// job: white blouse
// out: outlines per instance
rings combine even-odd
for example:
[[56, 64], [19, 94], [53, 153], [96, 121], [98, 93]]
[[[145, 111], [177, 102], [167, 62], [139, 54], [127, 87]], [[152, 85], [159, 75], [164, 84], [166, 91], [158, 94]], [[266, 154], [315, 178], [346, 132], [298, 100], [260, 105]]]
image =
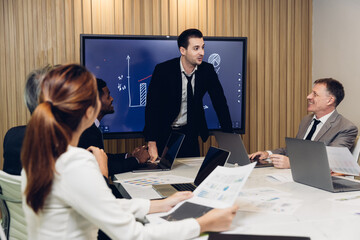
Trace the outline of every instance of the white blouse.
[[[169, 222], [155, 225], [149, 224], [144, 226], [140, 223], [135, 221], [135, 218], [142, 218], [148, 213], [150, 205], [150, 200], [136, 199], [128, 200], [115, 198], [106, 184], [101, 173], [97, 162], [93, 154], [83, 149], [75, 147], [69, 146], [67, 152], [63, 153], [56, 161], [56, 172], [51, 191], [45, 201], [44, 208], [37, 215], [25, 202], [25, 198], [23, 194], [23, 207], [26, 219], [28, 231], [28, 239], [96, 239], [99, 228], [103, 230], [107, 235], [113, 239], [188, 239], [198, 236], [200, 232], [200, 227], [198, 223], [195, 219], [187, 219], [176, 222]], [[24, 169], [21, 174], [22, 178], [22, 192], [24, 192], [27, 181]]]

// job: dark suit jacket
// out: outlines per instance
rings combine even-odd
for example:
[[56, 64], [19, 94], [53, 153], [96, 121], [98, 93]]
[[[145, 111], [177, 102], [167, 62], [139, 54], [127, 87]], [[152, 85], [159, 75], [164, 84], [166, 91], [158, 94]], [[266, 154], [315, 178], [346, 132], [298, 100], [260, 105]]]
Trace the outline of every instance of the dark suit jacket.
[[[358, 131], [357, 127], [351, 122], [344, 117], [335, 110], [335, 111], [329, 118], [322, 127], [319, 132], [314, 139], [314, 141], [319, 141], [324, 142], [327, 146], [331, 146], [346, 147], [352, 150]], [[304, 138], [307, 130], [312, 120], [314, 115], [310, 114], [303, 118], [300, 124], [298, 132], [296, 138], [300, 139]], [[273, 153], [286, 155], [286, 148], [280, 148], [273, 151]]]
[[4, 138], [3, 146], [4, 154], [3, 152], [4, 160], [3, 171], [10, 174], [15, 175], [20, 175], [22, 167], [21, 161], [20, 159], [21, 149], [25, 134], [26, 128], [26, 126], [19, 126], [9, 129]]
[[[131, 171], [138, 168], [139, 164], [135, 157], [125, 158], [126, 153], [118, 154], [111, 154], [107, 153], [108, 159], [108, 166], [109, 176], [120, 173]], [[99, 128], [98, 129], [94, 123], [93, 125], [84, 131], [81, 136], [78, 145], [79, 147], [87, 149], [88, 147], [93, 146], [97, 147], [101, 149], [104, 149], [103, 137], [102, 133]]]
[[[180, 58], [173, 59], [159, 64], [155, 67], [148, 90], [147, 101], [145, 112], [145, 120], [144, 135], [146, 141], [166, 141], [171, 131], [171, 126], [174, 121], [180, 112], [182, 88], [182, 75], [180, 67]], [[217, 75], [212, 65], [203, 61], [195, 73], [194, 106], [197, 115], [192, 119], [196, 119], [195, 128], [197, 131], [196, 135], [200, 135], [203, 141], [207, 140], [209, 134], [205, 117], [203, 106], [203, 96], [208, 92], [222, 128], [225, 132], [232, 132], [232, 123], [224, 92]]]

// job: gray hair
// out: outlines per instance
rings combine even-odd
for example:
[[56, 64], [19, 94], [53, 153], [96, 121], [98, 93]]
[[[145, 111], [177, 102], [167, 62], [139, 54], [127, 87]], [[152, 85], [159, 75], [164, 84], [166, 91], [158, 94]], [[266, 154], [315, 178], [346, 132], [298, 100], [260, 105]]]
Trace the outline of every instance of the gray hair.
[[25, 103], [31, 114], [32, 114], [36, 107], [38, 106], [39, 102], [40, 87], [43, 79], [48, 72], [53, 69], [52, 65], [49, 64], [45, 66], [45, 67], [33, 70], [27, 77], [24, 93], [24, 97]]

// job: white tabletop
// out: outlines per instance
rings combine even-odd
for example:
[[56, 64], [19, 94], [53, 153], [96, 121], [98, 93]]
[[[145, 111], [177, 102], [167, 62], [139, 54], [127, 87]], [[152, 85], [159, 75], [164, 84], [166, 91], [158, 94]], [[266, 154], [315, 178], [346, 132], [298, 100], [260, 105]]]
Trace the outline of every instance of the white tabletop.
[[[290, 214], [276, 213], [250, 212], [242, 210], [238, 212], [234, 220], [232, 229], [237, 233], [246, 234], [269, 235], [308, 236], [313, 240], [344, 239], [350, 240], [360, 239], [360, 205], [355, 205], [339, 201], [333, 201], [330, 199], [353, 196], [360, 196], [360, 192], [336, 193], [332, 193], [294, 182], [280, 183], [275, 183], [267, 180], [266, 174], [279, 174], [291, 171], [289, 170], [271, 168], [258, 168], [254, 169], [246, 183], [244, 189], [262, 188], [267, 187], [288, 193], [291, 199], [301, 200], [301, 204], [294, 213]], [[200, 166], [202, 158], [198, 158], [197, 161], [186, 162], [186, 160], [181, 159], [174, 164], [173, 170], [169, 171], [152, 173], [157, 175], [162, 174], [173, 174], [186, 177], [194, 178]], [[142, 173], [125, 173], [116, 175], [116, 179], [126, 179], [146, 175]], [[237, 203], [241, 205], [243, 199], [239, 198]]]

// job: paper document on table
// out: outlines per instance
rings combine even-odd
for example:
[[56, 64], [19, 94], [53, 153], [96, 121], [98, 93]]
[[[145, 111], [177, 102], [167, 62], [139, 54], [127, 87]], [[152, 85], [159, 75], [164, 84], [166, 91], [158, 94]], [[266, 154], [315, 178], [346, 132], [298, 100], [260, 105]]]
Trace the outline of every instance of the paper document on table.
[[169, 184], [187, 182], [192, 181], [192, 179], [191, 178], [183, 177], [175, 175], [153, 175], [149, 174], [144, 176], [131, 178], [123, 180], [116, 180], [116, 182], [118, 182], [122, 184], [129, 184], [135, 186], [142, 187], [146, 187], [159, 184]]
[[286, 197], [290, 196], [290, 193], [281, 191], [270, 187], [259, 187], [261, 188], [256, 188], [246, 189], [242, 190], [240, 194], [239, 195], [240, 198], [253, 198], [259, 200], [264, 200], [277, 197], [282, 197], [286, 196]]
[[185, 159], [183, 158], [179, 160], [177, 160], [177, 162], [190, 166], [199, 166], [199, 163], [203, 162], [204, 158], [202, 157], [200, 158], [185, 158]]
[[353, 194], [344, 195], [340, 197], [339, 196], [335, 197], [334, 197], [328, 200], [338, 203], [343, 203], [353, 205], [360, 206], [360, 194], [356, 193], [351, 193]]
[[161, 217], [168, 221], [175, 221], [190, 218], [197, 218], [214, 208], [224, 208], [232, 206], [235, 202], [242, 188], [254, 167], [256, 164], [255, 162], [244, 166], [232, 168], [217, 166], [195, 190], [192, 198], [179, 204], [170, 211], [168, 215]]
[[271, 182], [274, 183], [282, 183], [293, 182], [292, 174], [291, 173], [291, 169], [285, 169], [280, 173], [279, 171], [278, 173], [266, 174], [266, 179]]
[[123, 180], [115, 180], [114, 182], [122, 183], [121, 184], [132, 198], [138, 198], [151, 199], [162, 198], [152, 187], [152, 185], [161, 184], [169, 184], [187, 182], [191, 182], [192, 180], [191, 178], [183, 177], [175, 175], [153, 175], [149, 174], [144, 176], [131, 178]]
[[344, 147], [335, 147], [327, 146], [326, 149], [328, 157], [330, 168], [333, 172], [341, 173], [344, 174], [348, 175], [359, 176], [360, 174], [360, 168], [355, 159], [350, 152], [348, 148]]
[[302, 204], [301, 200], [295, 199], [289, 197], [289, 193], [284, 192], [271, 188], [256, 188], [252, 189], [246, 189], [240, 193], [238, 203], [239, 207], [239, 211], [269, 213], [292, 214], [299, 208]]

